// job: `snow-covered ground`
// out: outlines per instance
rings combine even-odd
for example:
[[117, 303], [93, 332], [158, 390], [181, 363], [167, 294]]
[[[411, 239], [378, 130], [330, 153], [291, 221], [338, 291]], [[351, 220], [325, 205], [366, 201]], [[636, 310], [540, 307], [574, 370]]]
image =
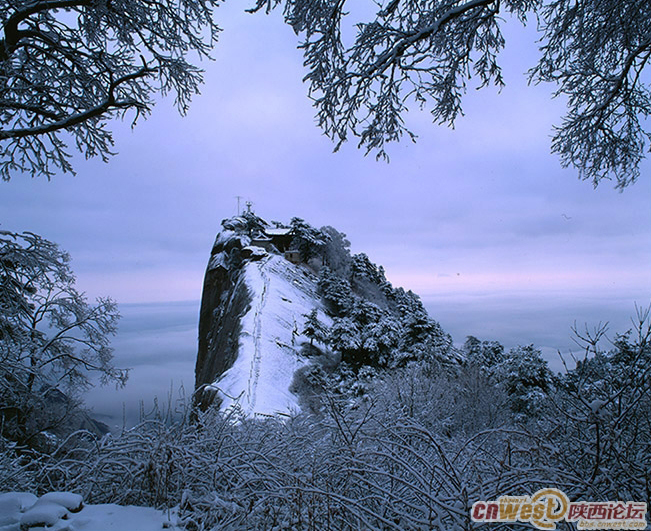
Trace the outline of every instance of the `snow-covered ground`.
[[50, 492], [38, 498], [34, 494], [10, 492], [0, 494], [0, 531], [38, 531], [47, 529], [47, 531], [159, 531], [164, 529], [172, 531], [180, 531], [181, 527], [177, 525], [175, 514], [146, 507], [120, 506], [114, 504], [84, 505], [81, 495], [65, 492]]
[[326, 324], [330, 324], [321, 307], [317, 293], [316, 277], [303, 266], [292, 264], [280, 255], [269, 254], [260, 259], [248, 262], [244, 267], [244, 280], [252, 296], [251, 309], [242, 317], [238, 357], [231, 368], [209, 387], [217, 390], [222, 401], [220, 408], [225, 411], [237, 404], [246, 416], [285, 414], [300, 410], [297, 397], [289, 391], [295, 371], [308, 362], [299, 352], [301, 344], [307, 339], [302, 334], [306, 316], [314, 307], [319, 308], [319, 318]]

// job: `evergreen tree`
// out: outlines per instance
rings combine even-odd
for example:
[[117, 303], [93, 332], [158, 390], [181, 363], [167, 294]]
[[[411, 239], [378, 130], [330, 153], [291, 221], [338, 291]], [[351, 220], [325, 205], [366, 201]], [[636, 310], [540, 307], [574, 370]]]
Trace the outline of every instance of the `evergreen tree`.
[[293, 237], [292, 246], [300, 252], [302, 261], [306, 262], [315, 257], [320, 256], [323, 252], [326, 244], [330, 238], [327, 234], [313, 227], [300, 218], [294, 217], [290, 223], [292, 230]]
[[541, 352], [532, 345], [519, 346], [510, 350], [504, 361], [496, 367], [496, 374], [499, 381], [504, 387], [509, 397], [510, 406], [513, 412], [534, 416], [538, 414], [551, 389], [552, 381], [552, 375], [547, 366], [547, 362], [542, 357]]
[[319, 293], [327, 309], [332, 315], [341, 317], [347, 314], [354, 304], [354, 298], [352, 288], [348, 281], [339, 277], [327, 267], [322, 268], [318, 284]]
[[381, 286], [387, 282], [383, 268], [379, 267], [371, 261], [365, 253], [354, 254], [352, 258], [352, 277], [355, 279], [364, 279], [378, 286]]
[[310, 341], [310, 346], [313, 346], [315, 340], [319, 342], [324, 342], [327, 335], [327, 328], [318, 320], [318, 309], [314, 308], [309, 314], [303, 314], [306, 319], [302, 334], [306, 336]]

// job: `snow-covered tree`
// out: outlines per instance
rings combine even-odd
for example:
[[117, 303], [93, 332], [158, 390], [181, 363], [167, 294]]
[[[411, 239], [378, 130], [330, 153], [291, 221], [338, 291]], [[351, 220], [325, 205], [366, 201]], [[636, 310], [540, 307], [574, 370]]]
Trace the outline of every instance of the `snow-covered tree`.
[[355, 291], [361, 296], [374, 302], [385, 308], [388, 304], [388, 299], [392, 294], [393, 288], [390, 282], [386, 278], [384, 268], [373, 263], [365, 253], [352, 255], [350, 281]]
[[335, 318], [326, 338], [328, 345], [334, 350], [341, 353], [343, 362], [356, 364], [358, 367], [357, 359], [361, 357], [358, 353], [361, 351], [363, 342], [360, 327], [351, 319], [346, 317], [344, 318]]
[[75, 279], [69, 264], [70, 257], [53, 243], [31, 233], [19, 234], [4, 231], [0, 233], [0, 422], [5, 436], [28, 445], [38, 433], [57, 427], [71, 411], [65, 406], [62, 414], [54, 414], [56, 402], [68, 404], [90, 385], [90, 375], [96, 372], [102, 383], [114, 382], [122, 386], [127, 380], [127, 371], [114, 368], [109, 340], [116, 331], [119, 315], [115, 302], [108, 298], [100, 298], [95, 305], [90, 305], [83, 294], [75, 289]]
[[325, 246], [329, 239], [328, 235], [320, 230], [313, 227], [300, 218], [294, 217], [290, 222], [293, 237], [292, 246], [300, 252], [302, 260], [306, 262], [315, 257], [321, 255], [324, 250]]
[[323, 250], [323, 257], [325, 265], [333, 272], [341, 278], [348, 278], [350, 274], [351, 260], [350, 249], [350, 243], [347, 239], [345, 234], [341, 233], [331, 226], [323, 226], [320, 230], [329, 237]]
[[533, 416], [538, 414], [542, 405], [546, 400], [551, 387], [552, 376], [547, 366], [547, 362], [542, 358], [541, 352], [532, 345], [527, 345], [511, 349], [502, 362], [494, 369], [496, 377], [508, 394], [511, 409], [515, 412]]
[[367, 280], [379, 286], [383, 285], [387, 281], [382, 266], [379, 267], [371, 261], [365, 253], [354, 254], [352, 258], [352, 277], [354, 278]]
[[533, 20], [539, 24], [541, 58], [529, 71], [531, 82], [553, 82], [557, 94], [567, 101], [568, 113], [555, 130], [551, 148], [560, 155], [563, 164], [577, 167], [580, 177], [596, 184], [605, 178], [614, 178], [621, 189], [636, 180], [639, 174], [639, 164], [649, 147], [650, 134], [647, 118], [651, 112], [649, 61], [651, 54], [651, 3], [645, 0], [584, 0], [577, 2], [562, 0], [426, 0], [419, 2], [404, 0], [377, 1], [374, 12], [339, 1], [257, 0], [257, 10], [283, 4], [286, 22], [301, 36], [310, 93], [315, 103], [319, 125], [338, 147], [351, 137], [358, 137], [360, 146], [386, 158], [386, 142], [415, 137], [403, 120], [410, 104], [428, 108], [435, 123], [453, 124], [462, 111], [462, 98], [469, 87], [502, 86], [504, 82], [498, 56], [506, 44], [502, 30], [508, 19]]
[[325, 339], [327, 334], [327, 329], [321, 322], [318, 317], [318, 309], [314, 308], [309, 314], [303, 315], [306, 318], [302, 333], [304, 335], [310, 340], [310, 346], [313, 346], [315, 340], [322, 343]]
[[402, 331], [399, 322], [391, 315], [385, 313], [378, 321], [372, 322], [365, 326], [363, 330], [364, 340], [363, 347], [367, 353], [368, 364], [375, 367], [387, 367], [391, 365], [392, 359], [396, 353], [399, 345]]
[[189, 61], [189, 56], [205, 58], [216, 41], [219, 29], [213, 20], [213, 10], [219, 2], [213, 0], [0, 0], [0, 174], [5, 181], [14, 173], [23, 172], [51, 177], [56, 170], [73, 171], [67, 145], [71, 143], [88, 157], [99, 156], [106, 160], [111, 153], [112, 136], [107, 127], [107, 119], [132, 115], [133, 123], [150, 112], [156, 93], [173, 93], [178, 111], [186, 113], [191, 96], [197, 92], [202, 79], [201, 70]]
[[497, 366], [501, 363], [505, 361], [504, 347], [498, 341], [482, 341], [473, 336], [468, 336], [463, 347], [463, 352], [468, 362], [472, 364], [476, 365], [488, 374], [492, 374]]
[[[387, 312], [381, 312], [376, 306], [374, 311], [362, 311], [358, 304], [358, 310], [343, 318], [336, 318], [328, 332], [326, 339], [330, 347], [341, 354], [342, 362], [349, 364], [355, 369], [359, 369], [364, 366], [379, 367], [386, 367], [390, 366], [393, 356], [397, 354], [401, 333], [400, 323]], [[367, 302], [367, 310], [374, 306]]]
[[365, 326], [370, 324], [379, 322], [386, 313], [377, 305], [362, 298], [357, 298], [355, 301], [348, 314], [356, 323], [362, 326]]
[[328, 267], [324, 267], [321, 271], [318, 286], [319, 292], [329, 312], [335, 316], [342, 316], [348, 313], [354, 302], [354, 298], [352, 288], [348, 280], [342, 278], [337, 275]]

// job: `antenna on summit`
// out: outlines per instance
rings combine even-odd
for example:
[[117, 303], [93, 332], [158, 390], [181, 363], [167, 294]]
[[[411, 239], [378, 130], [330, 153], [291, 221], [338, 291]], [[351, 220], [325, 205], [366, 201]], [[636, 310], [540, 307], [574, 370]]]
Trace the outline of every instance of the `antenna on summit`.
[[237, 216], [240, 216], [240, 201], [242, 198], [242, 196], [238, 196], [240, 195], [236, 196], [235, 196], [237, 200]]

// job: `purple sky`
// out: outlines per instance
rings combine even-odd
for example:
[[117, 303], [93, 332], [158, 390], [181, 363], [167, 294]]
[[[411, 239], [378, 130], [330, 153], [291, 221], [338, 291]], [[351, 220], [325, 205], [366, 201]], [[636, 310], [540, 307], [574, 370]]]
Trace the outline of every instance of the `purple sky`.
[[575, 170], [562, 170], [556, 156], [550, 154], [550, 134], [563, 112], [563, 101], [550, 99], [550, 86], [527, 87], [524, 73], [535, 61], [532, 32], [510, 27], [502, 59], [507, 86], [499, 95], [492, 89], [469, 92], [455, 130], [431, 125], [428, 112], [413, 111], [406, 119], [420, 138], [416, 144], [406, 142], [389, 147], [391, 163], [377, 162], [348, 144], [338, 154], [314, 123], [314, 113], [301, 80], [305, 73], [295, 35], [277, 16], [248, 15], [235, 3], [222, 5], [216, 13], [224, 29], [212, 63], [206, 63], [206, 83], [186, 118], [178, 117], [170, 101], [161, 101], [150, 118], [132, 130], [129, 123], [113, 123], [118, 154], [107, 163], [77, 159], [78, 176], [58, 175], [50, 182], [18, 176], [0, 187], [1, 228], [34, 231], [54, 241], [71, 253], [80, 288], [91, 296], [109, 295], [121, 302], [199, 300], [205, 266], [220, 220], [236, 213], [236, 195], [252, 201], [259, 216], [284, 222], [297, 215], [317, 226], [332, 225], [349, 236], [355, 252], [366, 252], [374, 261], [385, 266], [390, 281], [419, 293], [424, 299], [457, 301], [518, 295], [561, 301], [573, 296], [623, 300], [632, 312], [634, 301], [646, 306], [651, 298], [651, 163], [644, 162], [641, 181], [621, 194], [605, 182], [595, 191], [589, 183], [577, 181]]

